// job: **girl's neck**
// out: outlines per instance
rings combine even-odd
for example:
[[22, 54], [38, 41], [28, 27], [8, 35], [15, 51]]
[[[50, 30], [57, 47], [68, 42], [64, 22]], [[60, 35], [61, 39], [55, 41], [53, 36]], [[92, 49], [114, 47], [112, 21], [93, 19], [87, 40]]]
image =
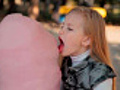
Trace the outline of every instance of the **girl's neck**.
[[91, 49], [88, 47], [81, 47], [78, 51], [73, 54], [72, 54], [69, 56], [74, 57], [82, 54]]

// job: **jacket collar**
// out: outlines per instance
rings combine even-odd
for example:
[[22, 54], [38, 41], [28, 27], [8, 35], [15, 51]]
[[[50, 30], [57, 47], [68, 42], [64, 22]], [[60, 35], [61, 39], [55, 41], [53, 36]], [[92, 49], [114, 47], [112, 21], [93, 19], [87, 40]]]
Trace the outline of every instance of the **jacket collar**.
[[[87, 66], [89, 62], [87, 61], [91, 60], [90, 56], [86, 57], [82, 62], [81, 60], [81, 63], [75, 66], [71, 67], [69, 67], [70, 72], [75, 72], [79, 71], [83, 69]], [[69, 59], [70, 60], [71, 60], [70, 56]]]

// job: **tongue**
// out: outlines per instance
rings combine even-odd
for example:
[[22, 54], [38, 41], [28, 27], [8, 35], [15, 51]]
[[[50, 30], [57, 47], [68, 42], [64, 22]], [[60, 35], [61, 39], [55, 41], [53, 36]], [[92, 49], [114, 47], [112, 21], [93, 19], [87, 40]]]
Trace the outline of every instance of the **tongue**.
[[59, 45], [59, 53], [61, 53], [63, 49], [63, 44]]
[[60, 54], [62, 51], [64, 46], [63, 43], [62, 39], [59, 37], [60, 45], [58, 46], [59, 52]]

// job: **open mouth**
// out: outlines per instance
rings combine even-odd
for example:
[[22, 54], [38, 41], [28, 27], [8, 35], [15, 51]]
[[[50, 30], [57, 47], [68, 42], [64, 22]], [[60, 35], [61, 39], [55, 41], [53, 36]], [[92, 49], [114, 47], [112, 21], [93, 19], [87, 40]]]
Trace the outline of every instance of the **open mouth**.
[[60, 43], [58, 47], [60, 54], [62, 52], [64, 45], [63, 40], [59, 37], [59, 38]]

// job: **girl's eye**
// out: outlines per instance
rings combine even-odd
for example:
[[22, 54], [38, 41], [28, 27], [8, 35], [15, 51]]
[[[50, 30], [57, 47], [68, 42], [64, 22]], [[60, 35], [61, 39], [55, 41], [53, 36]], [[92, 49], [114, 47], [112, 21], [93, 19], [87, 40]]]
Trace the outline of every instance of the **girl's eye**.
[[74, 30], [70, 28], [66, 28], [70, 31], [72, 31]]

